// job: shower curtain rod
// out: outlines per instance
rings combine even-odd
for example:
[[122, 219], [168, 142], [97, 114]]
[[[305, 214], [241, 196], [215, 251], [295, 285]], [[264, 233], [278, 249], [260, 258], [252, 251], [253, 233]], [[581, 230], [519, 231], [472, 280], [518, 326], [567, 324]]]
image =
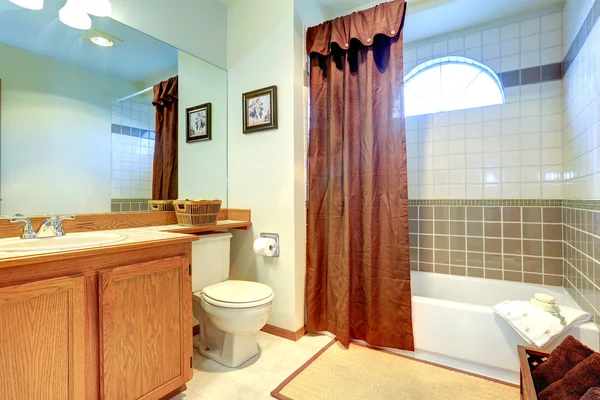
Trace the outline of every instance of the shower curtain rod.
[[140, 95], [144, 94], [153, 90], [153, 86], [143, 90], [130, 95], [116, 100], [117, 103], [124, 101], [137, 96]]

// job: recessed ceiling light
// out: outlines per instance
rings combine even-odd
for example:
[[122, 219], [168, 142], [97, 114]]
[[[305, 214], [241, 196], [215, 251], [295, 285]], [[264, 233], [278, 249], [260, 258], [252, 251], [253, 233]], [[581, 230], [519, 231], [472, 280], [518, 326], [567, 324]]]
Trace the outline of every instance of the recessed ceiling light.
[[88, 40], [95, 45], [106, 48], [115, 47], [120, 46], [124, 41], [120, 39], [107, 33], [94, 28], [92, 28], [82, 34], [82, 37], [84, 40]]
[[33, 10], [40, 10], [43, 8], [44, 2], [43, 0], [9, 0], [13, 3], [21, 7]]
[[101, 47], [112, 47], [115, 43], [109, 39], [106, 38], [101, 36], [94, 36], [89, 39], [92, 43]]

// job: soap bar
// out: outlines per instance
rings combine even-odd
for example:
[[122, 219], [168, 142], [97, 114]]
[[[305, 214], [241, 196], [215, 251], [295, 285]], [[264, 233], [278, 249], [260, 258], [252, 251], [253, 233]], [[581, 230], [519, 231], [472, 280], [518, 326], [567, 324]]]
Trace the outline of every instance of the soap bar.
[[534, 298], [535, 299], [531, 299], [530, 304], [543, 310], [548, 312], [552, 312], [555, 311], [555, 310], [552, 304], [543, 302], [538, 300]]
[[535, 299], [541, 302], [551, 304], [555, 303], [555, 298], [552, 296], [548, 294], [542, 293], [536, 293], [535, 295]]

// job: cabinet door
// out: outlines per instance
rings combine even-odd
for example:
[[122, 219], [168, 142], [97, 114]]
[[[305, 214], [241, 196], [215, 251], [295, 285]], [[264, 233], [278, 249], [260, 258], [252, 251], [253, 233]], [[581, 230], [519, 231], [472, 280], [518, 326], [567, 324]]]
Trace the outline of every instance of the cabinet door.
[[142, 399], [158, 399], [185, 384], [192, 376], [191, 358], [192, 354], [192, 305], [191, 278], [189, 274], [189, 264], [186, 257], [174, 257], [101, 272], [99, 277], [100, 293], [100, 349], [102, 398], [119, 400]]
[[21, 400], [69, 399], [76, 400], [85, 398], [84, 311], [84, 277], [66, 277], [8, 287], [0, 288], [0, 391], [2, 399]]

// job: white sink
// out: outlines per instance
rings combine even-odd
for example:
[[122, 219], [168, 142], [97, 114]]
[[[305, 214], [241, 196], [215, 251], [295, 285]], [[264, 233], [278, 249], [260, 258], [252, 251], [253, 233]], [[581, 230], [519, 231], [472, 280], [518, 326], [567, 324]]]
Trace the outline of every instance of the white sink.
[[90, 232], [88, 233], [76, 233], [70, 234], [60, 237], [37, 239], [22, 239], [18, 238], [4, 239], [0, 240], [0, 252], [35, 252], [52, 251], [69, 250], [101, 246], [118, 243], [127, 239], [127, 235], [115, 233], [103, 232]]

